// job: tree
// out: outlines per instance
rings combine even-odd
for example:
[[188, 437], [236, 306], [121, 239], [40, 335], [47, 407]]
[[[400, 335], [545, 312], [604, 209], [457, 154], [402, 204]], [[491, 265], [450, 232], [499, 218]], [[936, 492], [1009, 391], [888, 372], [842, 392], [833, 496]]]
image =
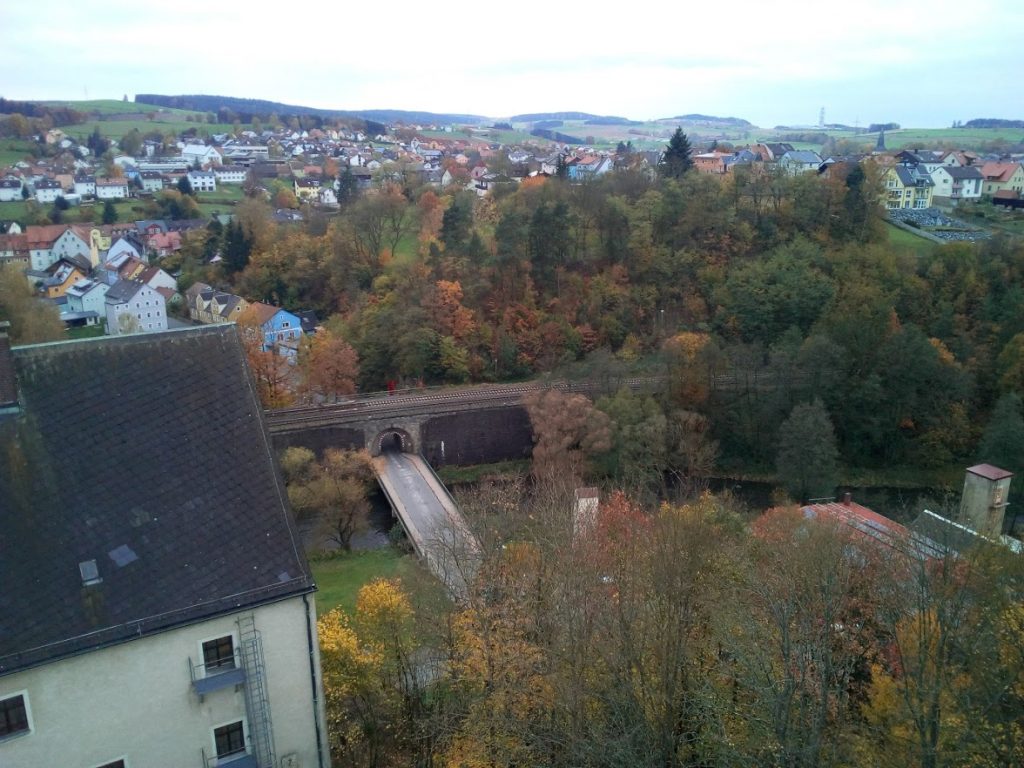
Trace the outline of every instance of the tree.
[[670, 139], [668, 146], [664, 152], [659, 167], [659, 173], [663, 178], [678, 179], [682, 178], [693, 166], [692, 151], [688, 138], [678, 126], [675, 132]]
[[780, 481], [786, 489], [800, 500], [831, 495], [836, 485], [838, 453], [833, 427], [824, 405], [818, 398], [811, 403], [802, 403], [795, 406], [790, 415], [780, 427], [777, 442], [776, 464]]
[[194, 196], [194, 191], [187, 174], [180, 177], [179, 178], [176, 185], [177, 190], [183, 195]]
[[355, 393], [359, 370], [357, 353], [345, 340], [325, 328], [310, 336], [304, 337], [300, 346], [298, 366], [302, 372], [304, 388], [311, 394], [334, 400], [340, 395], [349, 395]]
[[345, 451], [330, 449], [325, 452], [322, 461], [317, 462], [309, 449], [292, 447], [286, 450], [282, 460], [282, 470], [286, 472], [287, 488], [289, 499], [300, 520], [308, 520], [313, 524], [315, 534], [321, 542], [331, 542], [342, 549], [349, 550], [354, 536], [368, 529], [369, 504], [367, 497], [375, 477], [370, 457], [366, 451]]
[[118, 220], [118, 213], [115, 205], [110, 200], [106, 200], [103, 205], [101, 222], [108, 225], [116, 223]]
[[1015, 391], [1001, 396], [998, 401], [982, 437], [978, 450], [979, 461], [995, 465], [1019, 474], [1024, 470], [1024, 417], [1022, 417], [1022, 399]]
[[120, 149], [125, 154], [134, 157], [138, 156], [141, 151], [143, 143], [142, 136], [140, 132], [137, 128], [133, 128], [122, 137], [119, 143]]
[[538, 479], [564, 480], [584, 475], [586, 458], [608, 451], [611, 447], [610, 419], [596, 408], [584, 395], [568, 394], [551, 389], [530, 393], [523, 398], [532, 425], [534, 441], [533, 456], [533, 473]]
[[9, 335], [13, 344], [24, 344], [39, 343], [65, 339], [64, 325], [55, 306], [38, 300], [25, 277], [23, 270], [13, 264], [0, 266], [0, 320], [10, 322]]

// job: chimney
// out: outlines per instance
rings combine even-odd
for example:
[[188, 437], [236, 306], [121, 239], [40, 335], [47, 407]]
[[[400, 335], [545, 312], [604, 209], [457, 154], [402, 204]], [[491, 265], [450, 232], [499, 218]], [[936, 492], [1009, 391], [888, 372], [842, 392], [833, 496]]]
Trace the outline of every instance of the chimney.
[[842, 499], [842, 504], [847, 507], [851, 507], [852, 497], [851, 492], [845, 492]]
[[961, 503], [958, 522], [970, 528], [977, 533], [992, 539], [998, 539], [1001, 535], [1011, 480], [1014, 473], [988, 464], [980, 464], [967, 469]]
[[17, 383], [15, 374], [10, 342], [7, 332], [10, 326], [9, 322], [0, 320], [0, 413], [17, 408], [18, 404]]

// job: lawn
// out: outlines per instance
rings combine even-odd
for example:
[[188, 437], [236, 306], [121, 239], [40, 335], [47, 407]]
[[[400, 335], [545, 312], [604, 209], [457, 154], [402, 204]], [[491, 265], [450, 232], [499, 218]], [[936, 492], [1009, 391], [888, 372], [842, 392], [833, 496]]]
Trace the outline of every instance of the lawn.
[[919, 256], [928, 254], [935, 248], [936, 244], [926, 239], [887, 223], [886, 227], [890, 244], [911, 249]]
[[234, 129], [231, 124], [196, 122], [189, 122], [183, 117], [174, 116], [174, 119], [156, 118], [152, 120], [114, 120], [92, 121], [76, 125], [65, 126], [61, 129], [69, 136], [80, 139], [87, 138], [97, 127], [101, 135], [108, 138], [119, 139], [133, 129], [137, 129], [143, 134], [155, 131], [178, 134], [193, 128], [201, 134], [229, 133]]
[[377, 578], [398, 577], [408, 581], [423, 578], [414, 555], [406, 555], [393, 548], [388, 548], [341, 554], [310, 562], [319, 590], [316, 597], [318, 614], [322, 614], [336, 607], [340, 608], [350, 615], [354, 614], [358, 591], [364, 585]]

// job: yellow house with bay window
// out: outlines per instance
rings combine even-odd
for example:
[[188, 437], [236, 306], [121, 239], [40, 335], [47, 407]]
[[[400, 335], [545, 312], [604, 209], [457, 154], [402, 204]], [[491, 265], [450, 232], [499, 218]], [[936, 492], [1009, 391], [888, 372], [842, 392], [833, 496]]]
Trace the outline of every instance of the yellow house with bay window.
[[884, 202], [887, 209], [920, 209], [929, 208], [932, 204], [932, 199], [934, 183], [930, 176], [922, 168], [920, 172], [916, 166], [896, 165], [886, 169], [883, 175], [883, 186], [885, 191]]

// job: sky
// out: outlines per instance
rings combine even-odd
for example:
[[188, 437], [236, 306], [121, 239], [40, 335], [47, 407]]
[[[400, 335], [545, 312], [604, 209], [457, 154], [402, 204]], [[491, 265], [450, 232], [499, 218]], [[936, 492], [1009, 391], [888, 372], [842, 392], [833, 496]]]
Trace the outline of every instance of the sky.
[[133, 97], [135, 93], [226, 95], [332, 109], [397, 109], [476, 114], [497, 118], [528, 112], [580, 111], [645, 120], [695, 113], [744, 118], [759, 126], [816, 124], [823, 106], [826, 122], [863, 125], [896, 121], [904, 127], [942, 127], [981, 116], [1024, 120], [1024, 3], [1019, 0], [864, 0], [834, 4], [801, 0], [733, 0], [719, 10], [707, 3], [562, 3], [521, 0], [511, 3], [472, 1], [286, 4], [226, 3], [192, 0], [155, 4], [133, 0], [3, 0], [0, 4], [0, 29], [5, 51], [0, 95], [9, 99], [62, 100]]

